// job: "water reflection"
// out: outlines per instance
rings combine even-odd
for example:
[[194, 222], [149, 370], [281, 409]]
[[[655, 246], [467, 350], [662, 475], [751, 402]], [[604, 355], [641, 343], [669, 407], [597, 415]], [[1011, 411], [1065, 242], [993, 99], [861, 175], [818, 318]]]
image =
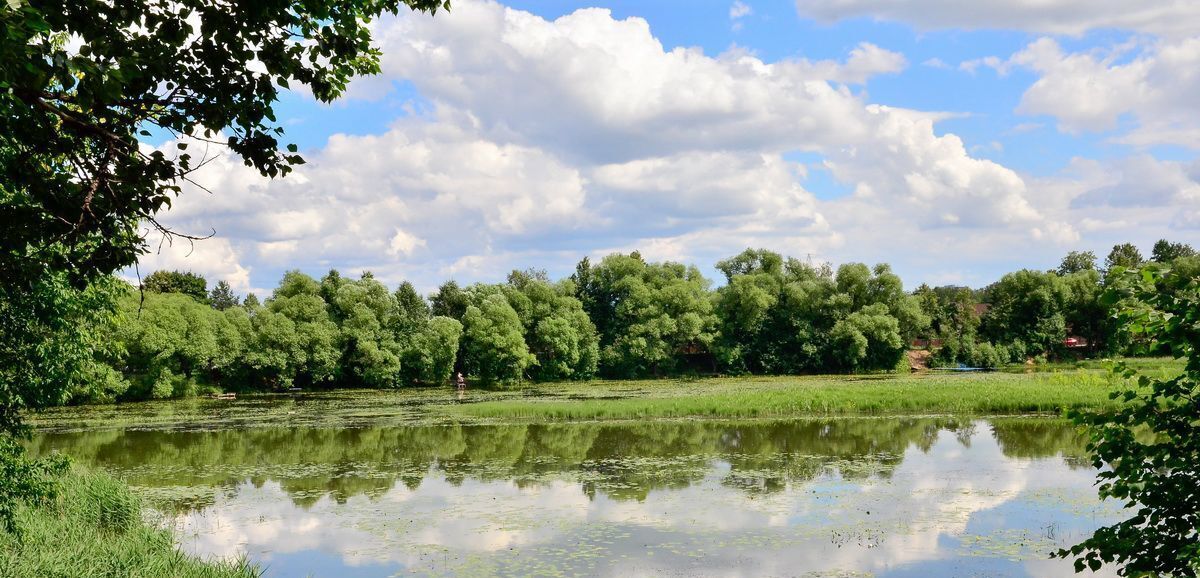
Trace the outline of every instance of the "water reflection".
[[273, 575], [391, 575], [397, 572], [433, 575], [853, 575], [854, 571], [880, 576], [977, 575], [1053, 576], [1070, 572], [1070, 565], [1044, 559], [1047, 551], [1074, 541], [1114, 515], [1112, 507], [1097, 503], [1079, 437], [1065, 422], [1041, 419], [996, 419], [988, 422], [938, 418], [889, 418], [735, 422], [705, 421], [488, 426], [373, 427], [354, 429], [259, 429], [194, 432], [120, 431], [44, 434], [34, 440], [35, 452], [59, 450], [126, 478], [171, 512], [189, 551], [222, 556], [243, 552], [268, 565]]

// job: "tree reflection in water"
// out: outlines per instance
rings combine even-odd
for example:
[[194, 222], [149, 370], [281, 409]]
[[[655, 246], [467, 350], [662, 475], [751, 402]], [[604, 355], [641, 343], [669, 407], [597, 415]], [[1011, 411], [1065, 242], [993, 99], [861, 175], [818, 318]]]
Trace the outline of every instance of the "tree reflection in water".
[[[98, 431], [40, 434], [31, 443], [35, 455], [59, 450], [86, 464], [111, 471], [138, 487], [214, 488], [230, 493], [247, 480], [256, 488], [271, 480], [279, 483], [296, 505], [308, 507], [326, 495], [341, 504], [355, 495], [380, 496], [398, 484], [415, 491], [432, 471], [456, 486], [468, 479], [481, 481], [512, 480], [518, 488], [535, 487], [552, 481], [573, 480], [590, 499], [600, 494], [616, 500], [643, 500], [653, 490], [684, 488], [705, 478], [717, 462], [729, 465], [721, 484], [753, 495], [773, 493], [827, 474], [851, 480], [887, 479], [911, 448], [927, 453], [942, 431], [953, 432], [959, 444], [969, 447], [977, 425], [970, 420], [951, 418], [836, 418], [777, 421], [677, 421], [526, 425], [471, 425], [372, 427], [349, 429], [269, 428], [204, 431]], [[1057, 419], [991, 419], [990, 430], [1005, 457], [1021, 458], [1064, 457], [1073, 467], [1085, 467], [1083, 441], [1069, 424]], [[179, 499], [172, 505], [183, 510], [206, 506], [211, 500]]]

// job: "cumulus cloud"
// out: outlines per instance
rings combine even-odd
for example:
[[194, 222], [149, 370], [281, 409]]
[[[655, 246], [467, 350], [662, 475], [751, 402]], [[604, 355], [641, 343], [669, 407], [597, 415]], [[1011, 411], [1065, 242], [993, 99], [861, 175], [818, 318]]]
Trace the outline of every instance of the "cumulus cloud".
[[1171, 144], [1200, 149], [1200, 121], [1196, 120], [1195, 96], [1200, 85], [1200, 2], [1129, 2], [1122, 0], [1049, 0], [1031, 3], [987, 0], [966, 3], [949, 0], [797, 0], [799, 14], [826, 22], [866, 16], [876, 19], [909, 23], [921, 29], [1012, 29], [1044, 34], [1079, 36], [1091, 31], [1110, 29], [1128, 31], [1158, 38], [1140, 37], [1102, 49], [1066, 53], [1055, 39], [1041, 38], [1008, 59], [993, 55], [961, 62], [958, 69], [974, 74], [982, 67], [994, 68], [1002, 77], [1013, 67], [1025, 67], [1040, 77], [1025, 93], [1016, 111], [1025, 114], [1046, 114], [1056, 117], [1060, 130], [1075, 133], [1115, 130], [1125, 117], [1131, 117], [1137, 126], [1113, 138], [1118, 142], [1139, 146]]
[[[1110, 183], [1103, 178], [1036, 180], [995, 162], [973, 157], [962, 138], [936, 130], [944, 114], [877, 105], [851, 87], [908, 66], [905, 56], [868, 43], [859, 44], [841, 61], [780, 60], [771, 63], [737, 47], [713, 56], [695, 48], [665, 48], [641, 18], [614, 19], [607, 10], [585, 9], [551, 20], [489, 2], [462, 1], [448, 15], [402, 15], [375, 24], [384, 55], [382, 76], [354, 83], [351, 94], [376, 96], [398, 81], [410, 82], [429, 105], [373, 135], [333, 135], [324, 148], [307, 154], [309, 163], [288, 178], [269, 182], [228, 158], [214, 161], [200, 178], [213, 195], [189, 190], [166, 217], [173, 226], [204, 232], [215, 228], [225, 244], [223, 254], [266, 286], [282, 268], [370, 270], [387, 283], [408, 279], [427, 290], [448, 276], [467, 281], [501, 278], [512, 267], [540, 266], [562, 274], [583, 254], [638, 249], [648, 256], [708, 264], [753, 245], [836, 260], [904, 260], [916, 270], [951, 266], [950, 259], [984, 259], [1004, 246], [1015, 260], [1034, 248], [1057, 255], [1081, 239], [1079, 215], [1100, 222], [1113, 221], [1106, 208], [1071, 204], [1073, 198]], [[815, 155], [833, 179], [854, 193], [836, 201], [818, 201], [806, 187], [809, 177], [803, 166], [786, 160], [793, 152]], [[909, 258], [936, 242], [932, 266]]]
[[[969, 157], [956, 136], [936, 137], [928, 117], [892, 108], [870, 106], [840, 84], [860, 82], [877, 73], [899, 71], [907, 64], [903, 56], [864, 42], [853, 50], [844, 63], [795, 59], [768, 63], [737, 49], [712, 58], [694, 49], [665, 50], [642, 19], [615, 20], [607, 10], [582, 10], [552, 21], [490, 3], [460, 4], [458, 18], [431, 19], [419, 16], [401, 19], [381, 30], [385, 53], [385, 74], [411, 79], [429, 97], [444, 105], [471, 111], [487, 133], [559, 149], [580, 161], [610, 165], [672, 156], [679, 151], [705, 151], [775, 153], [794, 149], [819, 151], [835, 158], [840, 180], [905, 201], [914, 194], [926, 204], [948, 201], [956, 205], [948, 215], [962, 224], [981, 224], [992, 220], [970, 215], [969, 205], [985, 201], [983, 209], [1002, 211], [998, 222], [1039, 218], [1021, 204], [1022, 182], [1014, 172]], [[906, 175], [906, 187], [893, 186], [894, 174]]]
[[1115, 129], [1126, 114], [1135, 120], [1136, 126], [1116, 140], [1137, 145], [1174, 144], [1200, 149], [1200, 119], [1196, 113], [1196, 95], [1200, 88], [1200, 36], [1176, 41], [1159, 41], [1143, 47], [1130, 60], [1123, 59], [1135, 46], [1131, 44], [1120, 45], [1107, 50], [1066, 53], [1054, 39], [1041, 38], [1010, 58], [1010, 63], [1032, 69], [1040, 77], [1025, 93], [1017, 110], [1026, 114], [1047, 114], [1055, 117], [1061, 129], [1070, 132], [1101, 131]]
[[1102, 169], [1107, 184], [1089, 190], [1078, 196], [1072, 202], [1073, 207], [1093, 207], [1097, 206], [1120, 207], [1162, 207], [1176, 205], [1185, 206], [1200, 203], [1200, 183], [1187, 173], [1187, 167], [1182, 163], [1158, 160], [1148, 155], [1139, 155], [1108, 164]]
[[1035, 2], [1025, 2], [1006, 0], [977, 0], [970, 2], [951, 0], [797, 0], [796, 5], [800, 15], [827, 22], [860, 17], [909, 23], [923, 30], [951, 28], [978, 29], [1010, 29], [1055, 34], [1080, 35], [1092, 30], [1105, 29], [1123, 29], [1165, 36], [1184, 36], [1194, 34], [1200, 27], [1200, 3], [1181, 1], [1155, 2], [1131, 2], [1127, 0], [1046, 0]]
[[864, 81], [869, 75], [902, 69], [904, 57], [869, 44], [859, 45], [844, 63], [795, 59], [769, 63], [737, 48], [712, 58], [696, 48], [665, 49], [642, 18], [614, 19], [606, 9], [583, 9], [551, 21], [492, 3], [461, 3], [450, 17], [407, 16], [382, 24], [378, 32], [384, 53], [384, 77], [367, 81], [389, 83], [392, 78], [410, 79], [426, 98], [473, 114], [487, 134], [499, 139], [533, 142], [594, 161], [614, 162], [673, 153], [681, 148], [762, 150], [777, 149], [795, 142], [863, 138], [870, 129], [858, 122], [863, 103], [838, 83]]
[[[243, 265], [244, 256], [236, 250], [229, 239], [218, 237], [191, 242], [183, 238], [165, 239], [156, 234], [149, 237], [151, 251], [139, 260], [139, 270], [143, 275], [153, 270], [179, 270], [195, 272], [205, 277], [214, 287], [217, 280], [226, 280], [235, 291], [246, 292], [251, 290], [251, 268]], [[134, 283], [139, 282], [134, 275], [126, 274], [126, 279]]]
[[953, 135], [935, 136], [930, 118], [878, 106], [871, 106], [866, 109], [877, 119], [875, 139], [890, 145], [846, 147], [830, 153], [826, 164], [840, 181], [858, 183], [857, 196], [870, 202], [886, 203], [893, 211], [901, 209], [928, 228], [948, 226], [986, 227], [1022, 223], [1040, 223], [1043, 217], [1027, 202], [1025, 183], [1017, 173], [991, 161], [972, 158], [966, 153], [962, 140]]
[[276, 270], [298, 266], [311, 269], [331, 266], [382, 270], [385, 279], [390, 268], [419, 256], [431, 244], [438, 248], [432, 259], [482, 251], [499, 240], [512, 237], [535, 238], [548, 232], [570, 230], [588, 218], [584, 204], [584, 182], [580, 173], [542, 150], [484, 140], [452, 118], [401, 121], [383, 135], [363, 136], [334, 135], [324, 149], [308, 156], [309, 163], [287, 178], [270, 181], [227, 159], [217, 159], [197, 174], [197, 185], [189, 185], [163, 220], [172, 228], [184, 232], [217, 230], [218, 238], [197, 242], [191, 256], [179, 246], [142, 262], [147, 268], [178, 267], [205, 273], [213, 279], [223, 278], [244, 289], [249, 286], [248, 268], [236, 269], [230, 263], [258, 261]]

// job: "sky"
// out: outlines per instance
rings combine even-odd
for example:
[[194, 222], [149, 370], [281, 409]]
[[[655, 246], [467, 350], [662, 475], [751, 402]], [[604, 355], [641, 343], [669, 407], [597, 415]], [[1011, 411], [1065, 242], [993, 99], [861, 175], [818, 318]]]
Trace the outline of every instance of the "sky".
[[910, 290], [921, 283], [983, 286], [1019, 268], [1050, 269], [1070, 250], [1092, 250], [1102, 259], [1115, 243], [1134, 242], [1147, 255], [1155, 239], [1200, 243], [1200, 2], [1104, 0], [798, 0], [512, 1], [455, 0], [450, 11], [430, 15], [407, 13], [373, 22], [383, 73], [354, 81], [340, 100], [324, 105], [302, 91], [287, 93], [276, 109], [289, 141], [298, 144], [308, 163], [283, 179], [267, 180], [221, 150], [185, 190], [160, 221], [180, 232], [213, 236], [200, 242], [151, 243], [137, 270], [182, 269], [266, 297], [286, 270], [298, 269], [318, 277], [333, 267], [352, 277], [368, 270], [392, 288], [407, 279], [425, 293], [452, 278], [462, 284], [501, 281], [511, 269], [540, 268], [555, 278], [570, 275], [579, 259], [635, 250], [647, 258], [695, 264], [716, 282], [715, 262], [753, 246], [816, 262], [890, 263]]

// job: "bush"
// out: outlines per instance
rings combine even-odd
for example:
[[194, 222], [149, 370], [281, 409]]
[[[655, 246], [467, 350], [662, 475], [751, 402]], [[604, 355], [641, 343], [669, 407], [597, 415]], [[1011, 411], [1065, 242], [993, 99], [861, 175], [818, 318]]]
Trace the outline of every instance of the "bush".
[[987, 342], [982, 342], [975, 348], [972, 366], [977, 367], [992, 369], [1001, 365], [1005, 362], [1001, 357], [996, 347]]
[[1018, 340], [1014, 340], [1008, 345], [1009, 361], [1013, 363], [1023, 363], [1027, 360], [1028, 350], [1024, 342]]
[[68, 468], [65, 459], [55, 456], [34, 460], [27, 458], [23, 447], [11, 436], [0, 433], [0, 521], [5, 531], [20, 534], [20, 530], [16, 522], [18, 507], [24, 502], [38, 503], [54, 498], [56, 489], [55, 480]]
[[175, 391], [176, 376], [168, 369], [163, 369], [153, 383], [151, 387], [150, 397], [154, 399], [165, 399], [171, 397]]

